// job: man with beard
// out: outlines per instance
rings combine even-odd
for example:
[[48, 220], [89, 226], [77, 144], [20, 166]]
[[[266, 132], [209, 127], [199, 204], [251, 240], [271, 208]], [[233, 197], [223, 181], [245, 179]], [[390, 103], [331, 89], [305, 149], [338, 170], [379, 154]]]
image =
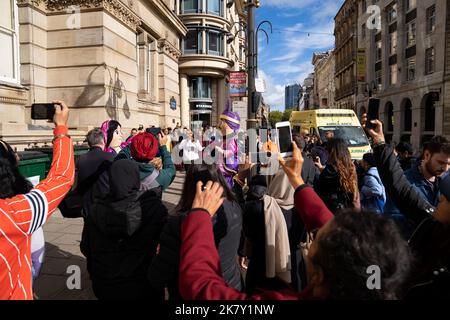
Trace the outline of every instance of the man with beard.
[[421, 161], [405, 172], [405, 174], [410, 183], [419, 191], [423, 198], [435, 207], [438, 205], [440, 196], [439, 187], [440, 177], [447, 172], [450, 166], [450, 141], [442, 136], [436, 136], [430, 141], [424, 144]]

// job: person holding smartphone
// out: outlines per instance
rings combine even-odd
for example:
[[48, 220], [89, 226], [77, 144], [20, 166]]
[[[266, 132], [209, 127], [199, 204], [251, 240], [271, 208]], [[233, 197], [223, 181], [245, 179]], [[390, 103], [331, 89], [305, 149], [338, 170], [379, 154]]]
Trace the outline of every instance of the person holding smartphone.
[[5, 199], [0, 199], [0, 300], [8, 299], [15, 300], [33, 300], [32, 283], [31, 248], [31, 237], [50, 217], [74, 183], [74, 153], [72, 140], [68, 134], [67, 124], [69, 113], [69, 109], [63, 101], [54, 101], [55, 107], [55, 114], [53, 120], [55, 124], [53, 144], [53, 162], [47, 177], [28, 193], [17, 193], [14, 189], [14, 170], [8, 162], [0, 159], [0, 174], [1, 188], [6, 195]]

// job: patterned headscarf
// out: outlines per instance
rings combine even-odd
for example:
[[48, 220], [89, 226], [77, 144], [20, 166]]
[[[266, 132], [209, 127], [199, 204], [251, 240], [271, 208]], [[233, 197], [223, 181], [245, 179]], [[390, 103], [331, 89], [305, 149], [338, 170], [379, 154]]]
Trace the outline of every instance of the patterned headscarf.
[[220, 117], [220, 119], [226, 123], [234, 132], [238, 131], [240, 128], [240, 117], [238, 113], [234, 112], [231, 111], [230, 102], [231, 101], [227, 101], [226, 108], [225, 110]]
[[103, 134], [105, 146], [103, 150], [109, 153], [116, 153], [114, 149], [110, 148], [110, 145], [113, 138], [114, 131], [120, 126], [121, 126], [119, 122], [114, 120], [107, 120], [102, 123], [101, 128], [100, 128]]

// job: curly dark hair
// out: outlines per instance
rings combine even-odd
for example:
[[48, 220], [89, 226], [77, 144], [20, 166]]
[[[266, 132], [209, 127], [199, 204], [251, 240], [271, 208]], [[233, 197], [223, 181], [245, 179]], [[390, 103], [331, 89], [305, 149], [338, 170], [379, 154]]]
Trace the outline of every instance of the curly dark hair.
[[[350, 210], [344, 210], [337, 214], [332, 222], [331, 230], [324, 234], [317, 240], [318, 249], [312, 259], [313, 264], [322, 267], [325, 281], [329, 289], [330, 299], [343, 300], [388, 300], [399, 299], [404, 293], [406, 282], [410, 273], [412, 261], [412, 255], [409, 247], [393, 221], [385, 217], [369, 212], [357, 212]], [[370, 290], [367, 286], [367, 282], [370, 276], [367, 272], [369, 266], [379, 266], [381, 273], [381, 290]]]
[[12, 197], [19, 194], [24, 194], [29, 192], [32, 188], [31, 183], [23, 177], [20, 173], [18, 169], [18, 162], [15, 153], [9, 144], [5, 142], [0, 140], [0, 199], [4, 199]]
[[327, 144], [327, 150], [329, 154], [328, 160], [328, 164], [332, 165], [337, 171], [340, 179], [340, 183], [342, 187], [345, 192], [350, 193], [354, 195], [354, 199], [356, 199], [359, 191], [357, 182], [358, 180], [357, 175], [356, 168], [351, 158], [351, 155], [348, 149], [347, 145], [343, 139], [331, 139]]

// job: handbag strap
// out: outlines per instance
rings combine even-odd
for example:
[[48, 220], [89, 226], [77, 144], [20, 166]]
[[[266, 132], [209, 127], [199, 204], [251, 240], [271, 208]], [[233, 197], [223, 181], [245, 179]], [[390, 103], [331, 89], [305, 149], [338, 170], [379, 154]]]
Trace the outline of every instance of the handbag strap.
[[159, 175], [159, 171], [155, 169], [154, 169], [150, 176], [149, 176], [141, 182], [141, 190], [149, 190], [155, 187], [157, 187], [157, 185], [153, 185]]

